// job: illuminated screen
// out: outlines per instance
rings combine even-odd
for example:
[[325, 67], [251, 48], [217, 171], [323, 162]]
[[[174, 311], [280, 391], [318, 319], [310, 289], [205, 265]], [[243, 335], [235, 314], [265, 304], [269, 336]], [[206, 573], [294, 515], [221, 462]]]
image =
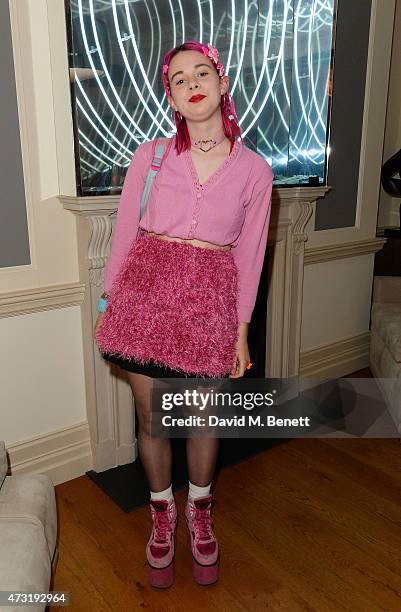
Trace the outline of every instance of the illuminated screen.
[[328, 142], [331, 101], [336, 0], [262, 0], [255, 2], [240, 0], [223, 1], [201, 0], [66, 0], [70, 76], [72, 92], [78, 195], [90, 195], [119, 193], [132, 155], [139, 143], [162, 136], [175, 134], [175, 126], [161, 80], [161, 69], [164, 53], [191, 38], [217, 46], [229, 81], [246, 146], [263, 156], [272, 166], [277, 186], [321, 185], [326, 183], [329, 149]]

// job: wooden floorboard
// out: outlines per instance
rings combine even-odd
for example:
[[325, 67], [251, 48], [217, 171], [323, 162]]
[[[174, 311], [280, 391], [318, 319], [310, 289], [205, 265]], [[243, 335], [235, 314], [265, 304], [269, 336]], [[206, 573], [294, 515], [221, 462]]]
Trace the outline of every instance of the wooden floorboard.
[[[221, 577], [217, 584], [202, 588], [192, 581], [190, 556], [185, 544], [184, 517], [185, 491], [177, 491], [176, 498], [180, 514], [177, 543], [175, 584], [163, 592], [148, 586], [144, 550], [150, 531], [150, 514], [147, 506], [126, 514], [85, 475], [56, 487], [60, 536], [60, 555], [52, 590], [70, 591], [70, 609], [74, 611], [110, 610], [211, 611], [263, 610], [287, 612], [348, 610], [354, 612], [401, 611], [401, 445], [398, 439], [293, 439], [221, 472], [215, 480], [215, 527], [221, 547]], [[351, 375], [370, 376], [368, 370]]]

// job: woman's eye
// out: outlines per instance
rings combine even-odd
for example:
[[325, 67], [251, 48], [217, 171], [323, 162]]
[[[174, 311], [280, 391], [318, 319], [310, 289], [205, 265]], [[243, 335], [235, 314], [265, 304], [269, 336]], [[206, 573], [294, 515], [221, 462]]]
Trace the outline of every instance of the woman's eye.
[[[208, 72], [207, 71], [203, 71], [197, 74], [201, 75], [208, 75]], [[176, 82], [176, 86], [178, 86], [182, 81], [183, 83], [183, 79], [181, 79]]]

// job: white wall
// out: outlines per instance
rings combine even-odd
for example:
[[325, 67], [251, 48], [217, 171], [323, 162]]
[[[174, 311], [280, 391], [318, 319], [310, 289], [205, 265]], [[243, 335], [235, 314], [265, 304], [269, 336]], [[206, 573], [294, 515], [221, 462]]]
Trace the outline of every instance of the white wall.
[[3, 363], [0, 369], [0, 381], [2, 409], [1, 433], [8, 444], [58, 430], [85, 421], [85, 395], [82, 383], [83, 362], [79, 307], [71, 307], [50, 310], [0, 319], [0, 335], [2, 342]]
[[303, 325], [301, 329], [301, 345], [303, 351], [356, 335], [367, 330], [369, 326], [372, 276], [372, 258], [370, 254], [361, 256], [338, 259], [330, 262], [317, 263], [306, 266], [304, 280]]

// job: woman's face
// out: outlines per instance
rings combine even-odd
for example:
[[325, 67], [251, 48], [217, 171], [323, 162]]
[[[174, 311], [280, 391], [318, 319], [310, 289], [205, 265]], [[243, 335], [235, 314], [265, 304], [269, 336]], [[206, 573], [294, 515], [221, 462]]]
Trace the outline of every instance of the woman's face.
[[[220, 105], [221, 97], [229, 88], [229, 76], [219, 77], [214, 65], [210, 59], [198, 51], [188, 50], [179, 52], [172, 58], [167, 75], [169, 80], [171, 96], [168, 96], [168, 102], [173, 109], [179, 111], [186, 119], [193, 120], [206, 119], [213, 114]], [[204, 96], [200, 101], [189, 101], [194, 94]]]

